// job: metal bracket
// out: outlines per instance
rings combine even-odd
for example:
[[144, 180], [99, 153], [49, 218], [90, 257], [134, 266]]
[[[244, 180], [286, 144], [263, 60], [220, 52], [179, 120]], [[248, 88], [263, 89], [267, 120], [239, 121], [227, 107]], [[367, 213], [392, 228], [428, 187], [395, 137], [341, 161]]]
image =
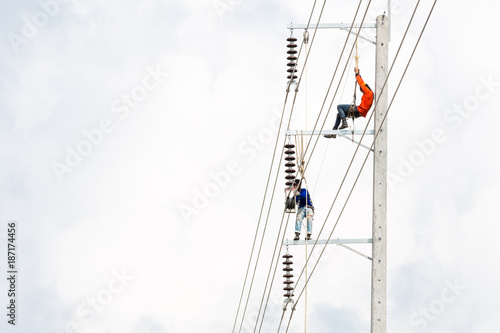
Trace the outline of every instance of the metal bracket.
[[348, 137], [345, 135], [339, 135], [342, 137], [350, 141], [360, 145], [361, 146], [371, 151], [372, 152], [374, 152], [374, 149], [367, 146], [363, 144], [361, 144], [357, 141], [353, 139]]
[[372, 260], [372, 258], [344, 244], [363, 244], [372, 243], [372, 239], [331, 239], [329, 240], [311, 240], [305, 241], [307, 240], [289, 241], [290, 240], [283, 241], [283, 245], [288, 247], [290, 245], [305, 245], [324, 244], [332, 244], [343, 247], [367, 259]]
[[[320, 24], [310, 24], [308, 29], [338, 29], [346, 31], [352, 34], [356, 35], [356, 32], [351, 28], [351, 24], [341, 23], [322, 23]], [[294, 24], [290, 23], [287, 27], [287, 29], [306, 29], [308, 25], [304, 24]], [[357, 25], [359, 29], [363, 29], [369, 28], [371, 29], [376, 28], [376, 23], [365, 23], [361, 26]], [[376, 45], [376, 42], [372, 40], [361, 35], [359, 35], [358, 38], [365, 40], [374, 45]], [[353, 28], [357, 26], [354, 24]]]
[[[374, 45], [376, 45], [376, 42], [363, 36], [360, 34], [359, 33], [358, 38], [365, 40]], [[349, 32], [349, 29], [347, 28], [340, 28], [340, 30], [343, 30]], [[354, 35], [356, 35], [356, 32], [355, 32], [351, 30], [350, 33]]]
[[[285, 134], [290, 136], [303, 135], [325, 135], [329, 134], [329, 135], [333, 134], [340, 135], [362, 135], [364, 131], [362, 130], [353, 130], [355, 131], [347, 130], [313, 130], [315, 131], [309, 130], [302, 131], [294, 130], [290, 130], [285, 132]], [[374, 130], [367, 130], [365, 134], [366, 135], [372, 135], [376, 134]]]
[[372, 258], [354, 249], [343, 244], [338, 244], [338, 245], [343, 247], [361, 256], [370, 260], [372, 260]]
[[[351, 27], [351, 23], [321, 23], [319, 24], [315, 23], [311, 23], [313, 24], [309, 24], [309, 29], [350, 29]], [[287, 29], [305, 29], [307, 28], [307, 24], [294, 24], [292, 23], [287, 26]], [[364, 23], [362, 26], [358, 24], [358, 28], [376, 28], [376, 23]], [[352, 27], [356, 27], [356, 23], [355, 25]]]
[[295, 241], [291, 240], [291, 241], [287, 240], [283, 241], [283, 245], [313, 245], [314, 243], [321, 244], [333, 244], [337, 245], [346, 244], [363, 244], [372, 243], [372, 239], [371, 238], [369, 239], [335, 239], [325, 240], [327, 239], [322, 240], [318, 239], [319, 240], [301, 240]]

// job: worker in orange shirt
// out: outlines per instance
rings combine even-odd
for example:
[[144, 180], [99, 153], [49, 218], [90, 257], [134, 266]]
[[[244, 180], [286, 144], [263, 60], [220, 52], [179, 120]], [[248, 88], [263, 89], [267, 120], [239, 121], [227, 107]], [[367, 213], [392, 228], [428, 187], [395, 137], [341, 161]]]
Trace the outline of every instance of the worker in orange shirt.
[[[366, 117], [367, 114], [372, 105], [373, 101], [373, 93], [371, 89], [363, 80], [360, 75], [360, 72], [358, 68], [354, 68], [356, 79], [361, 91], [363, 94], [360, 105], [354, 107], [354, 117], [357, 118], [361, 116]], [[352, 105], [346, 104], [339, 104], [337, 107], [338, 112], [335, 124], [332, 130], [343, 129], [348, 128], [346, 117], [351, 106]], [[325, 137], [330, 138], [336, 138], [336, 135], [325, 135]], [[338, 126], [342, 123], [340, 127]]]

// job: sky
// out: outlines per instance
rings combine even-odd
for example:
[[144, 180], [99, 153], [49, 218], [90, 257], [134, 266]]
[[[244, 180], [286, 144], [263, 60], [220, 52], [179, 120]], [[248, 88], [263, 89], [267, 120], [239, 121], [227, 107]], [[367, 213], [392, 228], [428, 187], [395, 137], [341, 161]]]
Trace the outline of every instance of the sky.
[[[311, 31], [307, 67], [302, 54], [297, 67], [305, 72], [296, 95], [294, 86], [286, 99], [286, 38], [292, 34], [302, 43], [303, 29], [287, 30], [288, 24], [307, 24], [314, 1], [189, 0], [183, 1], [33, 0], [0, 3], [0, 234], [0, 278], [1, 332], [84, 333], [231, 332], [234, 324], [242, 291], [244, 295], [235, 331], [252, 332], [273, 264], [275, 244], [280, 248], [285, 176], [280, 154], [295, 95], [290, 130], [312, 129], [318, 117], [327, 130], [333, 126], [337, 103], [350, 104], [354, 82], [352, 57], [341, 53], [348, 32], [334, 29]], [[433, 2], [422, 0], [389, 78], [389, 100], [395, 95], [388, 117], [388, 228], [387, 331], [399, 333], [428, 332], [450, 333], [498, 332], [500, 266], [497, 205], [500, 190], [498, 149], [495, 142], [500, 91], [499, 47], [494, 40], [499, 3], [481, 0], [466, 5], [448, 0], [439, 0], [396, 96], [395, 91]], [[371, 261], [349, 250], [330, 244], [319, 259], [320, 248], [315, 249], [307, 270], [311, 278], [290, 322], [289, 332], [369, 332]], [[313, 238], [327, 239], [338, 219], [332, 238], [371, 238], [373, 161], [370, 155], [342, 215], [338, 217], [368, 150], [360, 148], [336, 203], [332, 204], [356, 147], [349, 140], [319, 138], [313, 151], [308, 150], [307, 186], [315, 204]], [[394, 59], [416, 2], [393, 0], [389, 64]], [[261, 332], [277, 332], [282, 312], [282, 266], [280, 258]], [[357, 1], [325, 1], [321, 23], [351, 23], [354, 17]], [[364, 39], [358, 42], [361, 75], [370, 86], [375, 87], [375, 47]], [[296, 281], [311, 247], [290, 246]], [[371, 23], [388, 9], [386, 1], [371, 1], [365, 22]], [[294, 214], [285, 214], [285, 239], [293, 238]], [[8, 243], [15, 245], [14, 274], [10, 273]], [[356, 129], [373, 128], [373, 123], [359, 117], [355, 122]], [[354, 244], [352, 248], [371, 256], [370, 244]], [[311, 22], [317, 22], [323, 1], [317, 1]], [[369, 1], [363, 1], [356, 22], [360, 22]], [[374, 31], [362, 29], [361, 36], [374, 40]], [[287, 309], [280, 331], [284, 332], [291, 313]], [[303, 137], [299, 142], [315, 144], [317, 138]], [[297, 282], [297, 290], [304, 288], [304, 277]], [[271, 183], [265, 192], [272, 161]], [[251, 261], [254, 237], [258, 242]], [[251, 273], [243, 290], [248, 267]]]

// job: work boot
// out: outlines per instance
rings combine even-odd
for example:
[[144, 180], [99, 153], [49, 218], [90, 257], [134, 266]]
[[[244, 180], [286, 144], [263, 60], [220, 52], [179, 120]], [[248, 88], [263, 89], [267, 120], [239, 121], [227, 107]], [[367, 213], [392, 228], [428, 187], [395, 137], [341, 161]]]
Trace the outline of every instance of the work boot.
[[307, 240], [311, 240], [311, 234], [307, 234], [306, 238], [304, 239]]
[[342, 118], [342, 123], [340, 127], [339, 126], [340, 131], [342, 129], [348, 128], [348, 126], [346, 118]]
[[293, 240], [296, 241], [298, 241], [300, 237], [300, 233], [296, 232], [295, 231], [295, 236]]

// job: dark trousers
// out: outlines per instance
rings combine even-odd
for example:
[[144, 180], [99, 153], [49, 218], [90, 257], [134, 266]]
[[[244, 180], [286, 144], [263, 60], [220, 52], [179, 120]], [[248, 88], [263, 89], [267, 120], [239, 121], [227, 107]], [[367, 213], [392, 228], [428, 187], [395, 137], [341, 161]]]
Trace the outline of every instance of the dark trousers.
[[[351, 105], [347, 104], [339, 104], [337, 107], [338, 112], [333, 130], [337, 130], [340, 124], [341, 120], [341, 119], [345, 118], [348, 114], [349, 109]], [[355, 118], [359, 117], [360, 116], [359, 111], [358, 112], [356, 105], [354, 108], [354, 114]]]

